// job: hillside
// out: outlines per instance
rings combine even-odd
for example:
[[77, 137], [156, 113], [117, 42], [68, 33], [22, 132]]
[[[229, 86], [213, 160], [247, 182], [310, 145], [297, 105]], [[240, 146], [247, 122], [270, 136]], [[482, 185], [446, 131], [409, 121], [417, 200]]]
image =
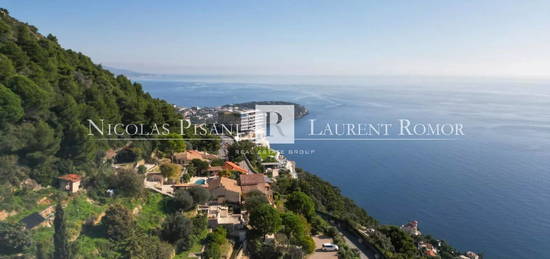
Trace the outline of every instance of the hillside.
[[59, 45], [55, 36], [50, 35], [44, 36], [39, 33], [36, 27], [20, 22], [9, 16], [7, 10], [1, 9], [0, 14], [0, 172], [0, 184], [17, 184], [28, 176], [42, 184], [50, 184], [53, 178], [62, 173], [93, 168], [95, 163], [101, 160], [105, 150], [111, 146], [124, 145], [123, 141], [108, 142], [92, 140], [88, 135], [86, 119], [101, 120], [112, 122], [152, 124], [151, 122], [162, 123], [173, 123], [178, 118], [172, 106], [162, 100], [155, 99], [143, 91], [141, 85], [133, 83], [123, 76], [115, 76], [100, 66], [93, 63], [91, 59], [81, 53], [65, 49]]

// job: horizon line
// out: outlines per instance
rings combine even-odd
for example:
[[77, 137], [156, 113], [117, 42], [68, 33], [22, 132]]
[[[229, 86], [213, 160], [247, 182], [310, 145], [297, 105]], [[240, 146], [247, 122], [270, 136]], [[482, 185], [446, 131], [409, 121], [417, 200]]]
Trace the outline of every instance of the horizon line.
[[111, 69], [122, 70], [123, 72], [141, 74], [137, 76], [234, 76], [267, 77], [274, 77], [278, 76], [291, 77], [349, 77], [347, 78], [356, 77], [383, 77], [414, 78], [430, 78], [435, 79], [454, 78], [473, 79], [471, 78], [482, 79], [520, 79], [543, 80], [550, 80], [550, 75], [495, 75], [493, 74], [487, 75], [459, 74], [461, 75], [443, 74], [436, 75], [426, 74], [407, 74], [403, 73], [395, 74], [387, 73], [389, 74], [303, 74], [281, 73], [260, 73], [256, 74], [242, 73], [205, 72], [188, 73], [186, 72], [178, 73], [167, 73], [140, 71], [118, 66], [114, 66], [103, 63], [97, 63], [105, 69], [115, 74]]

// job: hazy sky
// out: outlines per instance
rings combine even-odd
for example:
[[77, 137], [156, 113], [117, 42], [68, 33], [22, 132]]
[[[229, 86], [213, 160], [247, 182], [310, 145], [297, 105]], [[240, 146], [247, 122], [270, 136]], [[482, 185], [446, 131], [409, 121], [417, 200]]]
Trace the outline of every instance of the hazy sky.
[[217, 1], [205, 0], [187, 1], [177, 0], [173, 1], [67, 0], [43, 1], [1, 0], [0, 6], [7, 8], [14, 17], [37, 26], [43, 34], [53, 33], [64, 47], [80, 51], [92, 57], [96, 63], [143, 72], [164, 73], [253, 74], [348, 75], [420, 75], [537, 76], [550, 77], [550, 1], [508, 1], [504, 0], [486, 1], [451, 0], [359, 1], [282, 0], [270, 1]]

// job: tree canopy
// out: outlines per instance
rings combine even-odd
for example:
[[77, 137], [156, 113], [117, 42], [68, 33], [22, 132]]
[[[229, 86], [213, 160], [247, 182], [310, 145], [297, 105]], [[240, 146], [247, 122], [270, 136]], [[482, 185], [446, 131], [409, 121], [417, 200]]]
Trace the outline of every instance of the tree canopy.
[[279, 212], [268, 204], [262, 204], [250, 212], [250, 221], [249, 223], [254, 230], [264, 236], [268, 234], [275, 233], [280, 229], [282, 223], [281, 218]]
[[165, 136], [162, 136], [163, 139], [169, 139], [167, 140], [163, 140], [159, 142], [159, 151], [160, 151], [166, 154], [171, 154], [177, 152], [182, 152], [186, 150], [186, 145], [184, 140], [183, 139], [182, 135], [175, 133], [171, 133]]
[[[4, 8], [0, 15], [0, 129], [0, 160], [11, 155], [17, 157], [11, 165], [16, 171], [21, 172], [23, 177], [10, 178], [9, 184], [16, 184], [23, 179], [29, 177], [45, 185], [53, 184], [56, 176], [67, 174], [67, 165], [71, 165], [72, 170], [89, 172], [98, 168], [107, 149], [111, 148], [115, 149], [126, 145], [126, 141], [95, 141], [94, 138], [126, 138], [134, 136], [104, 136], [97, 132], [90, 130], [89, 120], [96, 122], [131, 124], [141, 124], [145, 127], [144, 131], [151, 132], [155, 125], [167, 124], [175, 128], [179, 123], [179, 115], [172, 105], [162, 100], [153, 98], [143, 90], [140, 84], [132, 82], [122, 75], [116, 76], [104, 69], [82, 53], [62, 48], [55, 37], [50, 34], [46, 37], [38, 33], [37, 28], [10, 17]], [[177, 152], [185, 150], [186, 144], [181, 138], [199, 138], [191, 133], [184, 132], [185, 136], [172, 134], [165, 137], [175, 139], [154, 141], [154, 146], [142, 151], [149, 153], [156, 148], [166, 152]], [[219, 141], [193, 142], [194, 147], [198, 149], [210, 149], [219, 145]], [[139, 154], [145, 158], [149, 154]]]
[[172, 179], [177, 179], [180, 175], [182, 170], [180, 166], [176, 164], [170, 163], [163, 163], [165, 164], [161, 164], [160, 169], [162, 175], [167, 178]]
[[115, 204], [108, 209], [105, 214], [102, 220], [102, 224], [105, 226], [108, 237], [115, 241], [119, 241], [127, 238], [131, 236], [135, 224], [134, 221], [133, 216], [129, 210], [123, 206], [119, 204]]
[[68, 240], [68, 236], [65, 217], [63, 208], [60, 202], [56, 207], [55, 213], [54, 226], [55, 230], [54, 237], [54, 249], [53, 259], [70, 259], [70, 252]]
[[194, 203], [199, 204], [203, 204], [207, 202], [210, 198], [210, 192], [205, 188], [197, 186], [190, 188], [188, 191], [191, 196], [192, 196]]
[[32, 243], [31, 237], [29, 231], [25, 230], [23, 225], [16, 225], [4, 222], [0, 222], [0, 254], [13, 254], [22, 252], [31, 247]]
[[187, 211], [194, 207], [194, 200], [189, 191], [182, 189], [178, 189], [175, 193], [173, 200], [174, 200], [174, 207], [179, 210]]
[[23, 117], [24, 113], [21, 102], [21, 98], [16, 94], [9, 89], [4, 86], [5, 85], [0, 84], [0, 129], [4, 125], [8, 123], [12, 123], [16, 122]]
[[168, 217], [163, 224], [161, 234], [162, 239], [168, 242], [172, 243], [176, 243], [179, 239], [189, 238], [193, 230], [193, 225], [191, 220], [187, 218], [182, 214], [177, 213]]
[[298, 191], [297, 191], [290, 194], [285, 203], [285, 206], [290, 210], [306, 217], [307, 218], [312, 218], [315, 213], [315, 205], [312, 199], [306, 194], [302, 192]]

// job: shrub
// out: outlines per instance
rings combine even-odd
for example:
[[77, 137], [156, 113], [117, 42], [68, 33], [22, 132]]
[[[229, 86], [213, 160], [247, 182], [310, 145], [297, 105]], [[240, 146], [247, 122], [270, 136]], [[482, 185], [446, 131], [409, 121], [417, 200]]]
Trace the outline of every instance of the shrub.
[[0, 222], [0, 254], [9, 254], [18, 253], [22, 252], [27, 249], [32, 245], [32, 241], [29, 232], [25, 229], [23, 225], [17, 224], [11, 224], [3, 222]]
[[139, 175], [133, 170], [120, 170], [119, 172], [111, 176], [109, 182], [109, 187], [114, 190], [116, 195], [127, 197], [141, 197], [144, 193], [144, 187], [143, 176]]
[[187, 218], [183, 215], [178, 213], [167, 218], [163, 224], [160, 234], [161, 238], [166, 241], [173, 244], [177, 242], [182, 239], [188, 240], [191, 234], [193, 229], [193, 225], [191, 220]]
[[210, 198], [210, 192], [206, 189], [201, 187], [197, 187], [197, 186], [189, 189], [189, 193], [192, 197], [195, 204], [203, 204], [207, 202]]
[[115, 204], [107, 210], [105, 215], [102, 220], [102, 224], [105, 226], [108, 237], [113, 240], [119, 241], [127, 238], [130, 236], [135, 224], [134, 223], [133, 216], [130, 211], [123, 206], [119, 204]]
[[180, 189], [176, 191], [176, 192], [173, 199], [173, 203], [176, 209], [179, 210], [187, 211], [194, 207], [194, 201], [192, 196], [191, 195], [187, 190]]

